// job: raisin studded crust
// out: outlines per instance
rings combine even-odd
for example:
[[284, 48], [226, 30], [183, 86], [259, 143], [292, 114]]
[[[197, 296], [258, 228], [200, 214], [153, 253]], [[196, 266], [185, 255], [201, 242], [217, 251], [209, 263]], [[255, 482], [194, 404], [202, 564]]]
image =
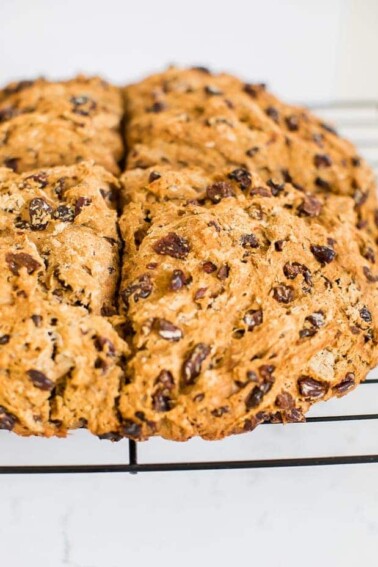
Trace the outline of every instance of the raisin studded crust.
[[[97, 314], [109, 315], [115, 312], [115, 291], [118, 278], [120, 244], [117, 231], [117, 217], [115, 202], [118, 182], [113, 176], [102, 168], [89, 163], [82, 163], [77, 166], [61, 167], [34, 171], [18, 175], [5, 168], [0, 168], [0, 248], [6, 240], [12, 244], [8, 254], [17, 254], [17, 250], [33, 247], [35, 261], [39, 262], [38, 282], [48, 295], [74, 305], [82, 305]], [[3, 268], [2, 273], [7, 280], [10, 272], [14, 274], [20, 269], [10, 268], [11, 260]]]
[[351, 197], [355, 204], [359, 226], [369, 230], [377, 237], [377, 208], [374, 173], [357, 154], [353, 145], [338, 136], [334, 129], [302, 108], [286, 105], [267, 92], [264, 85], [246, 84], [228, 75], [212, 75], [202, 70], [180, 70], [173, 68], [164, 73], [151, 76], [142, 82], [125, 88], [127, 121], [126, 137], [128, 148], [128, 169], [150, 167], [160, 164], [169, 164], [175, 167], [197, 166], [210, 174], [225, 166], [241, 167], [260, 174], [263, 180], [272, 181], [279, 185], [284, 182], [289, 182], [302, 192], [343, 194]]
[[122, 143], [119, 129], [123, 111], [122, 99], [117, 88], [98, 78], [88, 78], [80, 76], [67, 82], [52, 83], [42, 79], [11, 84], [0, 92], [0, 164], [19, 172], [59, 165], [70, 165], [86, 160], [93, 160], [115, 174], [119, 173], [118, 163], [123, 153]]
[[100, 436], [119, 427], [118, 412], [115, 403], [123, 377], [124, 360], [128, 348], [106, 318], [90, 314], [85, 308], [47, 300], [45, 295], [37, 291], [31, 275], [27, 273], [29, 267], [23, 267], [7, 301], [1, 305], [2, 319], [0, 325], [0, 429], [12, 430], [21, 435], [65, 436], [68, 430], [83, 427]]
[[[301, 422], [312, 403], [350, 392], [378, 362], [378, 281], [377, 256], [378, 211], [373, 173], [351, 145], [305, 109], [285, 105], [259, 85], [245, 84], [230, 75], [212, 75], [203, 69], [181, 70], [173, 68], [124, 89], [124, 106], [119, 90], [96, 78], [79, 77], [59, 84], [41, 80], [12, 84], [0, 92], [0, 162], [9, 167], [0, 171], [0, 427], [24, 435], [64, 435], [71, 430], [83, 426], [99, 437], [114, 440], [126, 437], [145, 439], [155, 434], [177, 441], [198, 435], [210, 440], [253, 429], [259, 422]], [[126, 168], [119, 182], [115, 177], [123, 151], [118, 128], [123, 114], [125, 119]]]
[[119, 265], [119, 243], [115, 202], [118, 181], [104, 169], [91, 163], [83, 163], [75, 166], [37, 170], [19, 175], [6, 168], [0, 169], [0, 301], [1, 308], [0, 329], [0, 429], [12, 429], [19, 434], [64, 435], [70, 429], [84, 426], [97, 435], [106, 433], [118, 424], [118, 415], [115, 403], [124, 372], [124, 359], [129, 349], [106, 318], [116, 312], [115, 296]]
[[[274, 197], [270, 188], [254, 173], [249, 178], [248, 188], [233, 178], [233, 171], [227, 168], [212, 176], [189, 170], [175, 172], [166, 167], [127, 174], [123, 178], [129, 202], [121, 219], [121, 229], [126, 245], [121, 292], [122, 305], [132, 330], [130, 345], [133, 355], [127, 366], [128, 380], [121, 397], [120, 410], [124, 418], [137, 423], [140, 435], [146, 437], [154, 433], [181, 441], [197, 434], [212, 439], [251, 429], [261, 421], [301, 421], [312, 402], [344, 394], [355, 386], [377, 362], [377, 286], [365, 274], [367, 263], [360, 250], [373, 245], [366, 234], [355, 227], [356, 215], [352, 199], [344, 196], [325, 195], [317, 201], [317, 216], [303, 214], [303, 195], [289, 183]], [[188, 200], [176, 198], [177, 193], [187, 196]]]

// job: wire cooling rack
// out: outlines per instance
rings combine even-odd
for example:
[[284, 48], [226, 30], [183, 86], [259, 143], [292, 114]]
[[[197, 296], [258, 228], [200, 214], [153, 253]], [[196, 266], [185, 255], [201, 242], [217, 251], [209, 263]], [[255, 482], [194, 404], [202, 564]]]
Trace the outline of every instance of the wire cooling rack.
[[[119, 472], [136, 473], [149, 472], [230, 469], [246, 469], [378, 463], [378, 367], [359, 388], [344, 398], [319, 404], [312, 409], [305, 423], [285, 425], [277, 424], [263, 424], [255, 432], [213, 443], [197, 440], [182, 444], [155, 439], [142, 443], [126, 440], [113, 444], [98, 441], [84, 432], [75, 432], [68, 440], [22, 439], [6, 432], [0, 432], [0, 474], [102, 473]], [[342, 135], [351, 139], [378, 174], [378, 102], [352, 100], [309, 105], [326, 119], [334, 123]], [[325, 448], [331, 452], [325, 455]], [[32, 464], [26, 461], [32, 457]]]

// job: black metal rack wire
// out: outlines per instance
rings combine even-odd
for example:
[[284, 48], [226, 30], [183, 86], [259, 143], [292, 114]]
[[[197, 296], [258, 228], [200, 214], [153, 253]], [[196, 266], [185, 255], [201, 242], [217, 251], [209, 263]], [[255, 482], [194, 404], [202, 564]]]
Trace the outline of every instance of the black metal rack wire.
[[[11, 465], [0, 466], [0, 475], [83, 473], [130, 473], [184, 471], [250, 469], [294, 467], [303, 467], [327, 465], [370, 464], [378, 462], [378, 439], [374, 454], [359, 454], [331, 456], [312, 456], [308, 457], [231, 460], [190, 461], [178, 462], [139, 462], [138, 457], [138, 443], [132, 440], [128, 440], [128, 454], [124, 463], [110, 464]], [[309, 105], [316, 111], [335, 124], [340, 129], [341, 133], [352, 139], [361, 152], [378, 173], [378, 101], [352, 101], [337, 101]], [[294, 426], [305, 428], [317, 423], [352, 422], [378, 422], [378, 377], [365, 381], [360, 387], [369, 388], [369, 397], [376, 398], [377, 411], [373, 413], [317, 416], [307, 418], [306, 422]], [[278, 424], [263, 424], [270, 427], [284, 427]]]

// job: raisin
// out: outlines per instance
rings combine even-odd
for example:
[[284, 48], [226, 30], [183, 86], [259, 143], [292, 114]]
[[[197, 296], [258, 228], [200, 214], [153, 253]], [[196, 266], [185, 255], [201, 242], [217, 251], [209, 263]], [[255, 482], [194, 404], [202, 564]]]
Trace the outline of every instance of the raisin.
[[243, 320], [247, 326], [248, 327], [248, 331], [253, 331], [254, 328], [262, 324], [263, 322], [263, 312], [260, 308], [256, 310], [250, 310], [245, 313]]
[[292, 286], [287, 286], [282, 284], [273, 288], [273, 298], [278, 302], [286, 304], [290, 303], [294, 300], [295, 296], [294, 290]]
[[17, 116], [18, 112], [16, 108], [11, 106], [7, 106], [0, 109], [0, 123], [4, 122], [16, 116]]
[[40, 324], [42, 320], [42, 317], [39, 315], [35, 314], [31, 316], [31, 318], [36, 328], [40, 327]]
[[143, 274], [123, 291], [121, 295], [125, 305], [128, 306], [128, 301], [130, 296], [132, 295], [135, 302], [139, 302], [139, 299], [144, 299], [148, 297], [151, 293], [153, 289], [153, 285], [150, 276], [147, 274]]
[[355, 385], [355, 377], [354, 373], [350, 372], [346, 374], [344, 379], [338, 384], [333, 387], [333, 390], [337, 391], [336, 392], [336, 393], [341, 394], [346, 392], [353, 388]]
[[204, 92], [205, 90], [206, 94], [214, 96], [218, 96], [223, 94], [223, 91], [216, 86], [214, 85], [206, 85], [204, 88]]
[[215, 417], [220, 417], [226, 413], [230, 412], [229, 411], [229, 408], [226, 406], [222, 406], [211, 411], [211, 414]]
[[291, 408], [293, 409], [286, 410], [285, 413], [285, 417], [287, 422], [292, 423], [298, 423], [303, 422], [305, 421], [305, 417], [302, 411], [298, 408]]
[[152, 397], [153, 406], [154, 410], [159, 412], [168, 411], [172, 408], [172, 401], [170, 397], [170, 393], [174, 386], [174, 380], [172, 375], [170, 371], [163, 369], [155, 380], [154, 384], [158, 387]]
[[263, 378], [267, 380], [272, 379], [272, 375], [275, 369], [275, 366], [273, 365], [261, 365], [259, 368], [259, 373], [261, 376]]
[[10, 158], [5, 158], [3, 162], [5, 167], [6, 167], [14, 171], [15, 172], [17, 172], [19, 158], [14, 158], [8, 157]]
[[284, 391], [276, 397], [275, 403], [279, 409], [290, 409], [294, 407], [294, 400], [290, 393]]
[[41, 264], [34, 259], [31, 255], [24, 253], [12, 254], [14, 253], [6, 253], [6, 261], [8, 264], [10, 270], [13, 274], [18, 276], [21, 268], [26, 268], [28, 275], [33, 274], [37, 269], [41, 267]]
[[371, 313], [367, 308], [365, 305], [360, 311], [360, 315], [362, 319], [366, 322], [370, 322], [372, 321], [372, 317]]
[[44, 199], [40, 198], [33, 198], [29, 203], [30, 228], [35, 231], [45, 230], [48, 224], [51, 219], [52, 208]]
[[272, 192], [268, 189], [264, 187], [254, 187], [250, 192], [250, 196], [255, 196], [257, 195], [263, 197], [271, 198], [272, 196]]
[[165, 319], [159, 318], [155, 318], [154, 323], [154, 327], [157, 331], [160, 336], [161, 337], [166, 340], [173, 341], [175, 342], [180, 340], [183, 336], [183, 332], [176, 326], [169, 321]]
[[330, 167], [332, 164], [332, 159], [326, 154], [315, 154], [314, 159], [314, 163], [315, 167], [319, 168], [323, 168]]
[[122, 437], [118, 432], [111, 432], [113, 431], [101, 434], [100, 433], [97, 437], [101, 440], [109, 440], [113, 442], [117, 442], [121, 440], [123, 438]]
[[194, 297], [195, 300], [202, 299], [205, 295], [207, 290], [206, 286], [205, 288], [200, 288], [195, 292]]
[[96, 109], [97, 105], [95, 101], [87, 96], [83, 95], [79, 96], [75, 96], [71, 97], [70, 101], [73, 106], [73, 112], [79, 115], [85, 116], [89, 116], [92, 111]]
[[168, 255], [174, 258], [181, 259], [185, 259], [190, 251], [190, 246], [188, 240], [180, 236], [173, 232], [170, 232], [164, 237], [155, 242], [153, 248], [155, 252], [161, 255]]
[[155, 380], [154, 384], [169, 390], [173, 389], [174, 385], [174, 380], [171, 372], [167, 370], [163, 369], [159, 374]]
[[365, 191], [365, 192], [360, 189], [356, 189], [353, 194], [353, 198], [356, 205], [356, 209], [362, 207], [366, 202], [369, 196], [369, 191]]
[[8, 343], [9, 343], [10, 339], [10, 335], [9, 334], [5, 334], [0, 336], [0, 345], [4, 345]]
[[101, 308], [101, 315], [107, 317], [108, 317], [112, 316], [116, 314], [116, 310], [115, 310], [114, 306], [104, 305]]
[[147, 112], [155, 113], [159, 113], [167, 109], [168, 108], [165, 102], [161, 101], [155, 101], [147, 110]]
[[299, 336], [301, 339], [310, 337], [314, 336], [317, 332], [317, 329], [315, 328], [305, 328], [301, 330], [300, 329]]
[[62, 177], [64, 178], [59, 178], [55, 187], [54, 188], [54, 192], [60, 200], [62, 198], [65, 188], [66, 178]]
[[315, 181], [315, 185], [320, 188], [325, 190], [330, 191], [331, 189], [329, 182], [320, 177], [316, 177]]
[[368, 282], [374, 283], [378, 282], [378, 275], [374, 276], [369, 267], [368, 266], [364, 266], [363, 268], [363, 272]]
[[298, 383], [299, 390], [302, 395], [307, 398], [318, 399], [324, 397], [328, 389], [328, 385], [326, 383], [318, 381], [308, 376], [303, 375], [299, 378]]
[[314, 327], [317, 328], [323, 327], [325, 323], [325, 319], [323, 311], [318, 311], [306, 317], [305, 320], [307, 322]]
[[206, 192], [206, 196], [215, 204], [219, 203], [223, 198], [232, 197], [234, 196], [232, 185], [226, 182], [217, 182], [207, 187]]
[[258, 153], [259, 149], [259, 147], [257, 146], [255, 146], [249, 149], [245, 152], [248, 157], [253, 157]]
[[186, 277], [182, 270], [174, 270], [172, 274], [170, 282], [170, 286], [171, 290], [176, 291], [177, 291], [181, 289], [191, 281], [191, 278]]
[[151, 171], [149, 175], [149, 183], [151, 183], [161, 178], [161, 174], [155, 171]]
[[99, 357], [97, 357], [94, 364], [94, 368], [97, 369], [101, 369], [103, 374], [105, 374], [108, 368], [108, 365], [106, 361]]
[[104, 351], [106, 350], [108, 355], [110, 356], [114, 356], [116, 354], [116, 350], [114, 345], [111, 340], [105, 337], [100, 336], [96, 336], [94, 342], [95, 348], [99, 351]]
[[283, 250], [284, 244], [284, 240], [279, 240], [274, 243], [275, 250], [281, 252]]
[[62, 204], [63, 205], [59, 205], [53, 213], [53, 218], [62, 222], [73, 222], [75, 218], [75, 208], [71, 206]]
[[299, 120], [297, 116], [295, 115], [291, 115], [287, 117], [286, 116], [285, 120], [287, 127], [290, 131], [297, 131], [299, 128]]
[[4, 407], [5, 406], [0, 405], [0, 430], [5, 430], [12, 431], [17, 421], [17, 418]]
[[305, 281], [308, 285], [312, 286], [312, 275], [310, 270], [304, 265], [297, 262], [287, 262], [283, 268], [284, 275], [289, 279], [296, 279], [297, 275], [302, 274]]
[[228, 178], [237, 182], [242, 190], [248, 189], [251, 185], [252, 181], [252, 177], [250, 172], [247, 169], [243, 168], [237, 168], [228, 174]]
[[183, 364], [182, 373], [182, 377], [184, 385], [193, 385], [200, 374], [202, 368], [202, 364], [209, 355], [211, 350], [209, 346], [203, 343], [198, 343], [188, 355]]
[[47, 187], [48, 183], [48, 177], [46, 172], [42, 171], [41, 172], [30, 175], [25, 178], [24, 181], [28, 182], [32, 181], [37, 184], [40, 188], [44, 188]]
[[324, 246], [312, 245], [311, 244], [310, 249], [313, 255], [314, 255], [318, 262], [324, 265], [330, 263], [334, 260], [336, 256], [336, 252], [331, 248]]
[[258, 406], [262, 400], [265, 394], [269, 392], [273, 384], [271, 381], [266, 381], [261, 384], [257, 386], [255, 386], [247, 398], [245, 402], [247, 410], [249, 410]]
[[157, 390], [152, 396], [152, 405], [154, 410], [158, 412], [166, 412], [170, 410], [172, 406], [172, 401], [170, 397], [164, 394], [162, 390]]
[[244, 92], [251, 96], [252, 98], [256, 98], [261, 91], [265, 90], [266, 87], [264, 83], [256, 84], [252, 84], [246, 83], [243, 87]]
[[86, 197], [79, 197], [76, 202], [75, 207], [75, 216], [78, 216], [81, 212], [83, 208], [88, 206], [91, 204], [92, 200]]
[[228, 278], [230, 270], [230, 267], [226, 264], [219, 268], [217, 275], [217, 278], [220, 280], [224, 280]]
[[259, 386], [255, 386], [245, 401], [246, 407], [248, 410], [254, 408], [259, 405], [264, 395], [262, 391]]
[[322, 208], [322, 204], [317, 198], [312, 195], [307, 194], [298, 208], [298, 213], [301, 215], [305, 215], [310, 217], [314, 217], [318, 216], [321, 212]]
[[217, 270], [217, 266], [213, 263], [210, 261], [208, 261], [203, 263], [202, 268], [204, 272], [209, 274], [214, 272]]
[[267, 184], [271, 189], [272, 195], [274, 196], [278, 196], [280, 192], [282, 192], [283, 191], [285, 186], [284, 183], [280, 183], [277, 181], [273, 179], [269, 179], [267, 182]]
[[141, 426], [135, 422], [129, 419], [125, 419], [122, 423], [122, 433], [128, 437], [137, 438], [141, 437]]
[[257, 248], [259, 247], [259, 243], [257, 237], [253, 234], [245, 234], [241, 236], [240, 241], [243, 248]]
[[25, 230], [30, 229], [30, 226], [28, 222], [24, 220], [21, 219], [21, 217], [17, 216], [14, 222], [15, 228], [17, 228], [19, 230]]
[[27, 370], [27, 374], [31, 381], [33, 382], [34, 386], [41, 390], [46, 391], [51, 391], [54, 387], [54, 382], [53, 382], [43, 373], [39, 371], [34, 369]]
[[278, 110], [274, 107], [272, 106], [270, 106], [265, 109], [266, 114], [274, 121], [277, 123], [278, 123], [279, 119], [279, 114]]
[[367, 246], [365, 246], [361, 251], [361, 255], [366, 259], [372, 263], [374, 264], [375, 262], [375, 255], [374, 251], [371, 247]]

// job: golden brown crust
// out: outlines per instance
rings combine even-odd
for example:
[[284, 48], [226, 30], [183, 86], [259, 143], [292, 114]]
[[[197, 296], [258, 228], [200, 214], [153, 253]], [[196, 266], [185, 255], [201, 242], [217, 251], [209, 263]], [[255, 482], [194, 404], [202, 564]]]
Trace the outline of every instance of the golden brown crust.
[[[18, 175], [5, 168], [0, 169], [0, 239], [11, 241], [13, 250], [34, 246], [37, 259], [41, 266], [38, 275], [39, 285], [58, 300], [73, 304], [80, 304], [97, 314], [113, 314], [115, 309], [114, 294], [118, 278], [119, 260], [118, 256], [119, 240], [117, 232], [115, 203], [118, 181], [100, 166], [84, 163], [77, 166], [61, 167], [33, 171]], [[5, 265], [2, 274], [8, 274]]]
[[128, 168], [155, 166], [159, 164], [169, 164], [174, 167], [198, 166], [210, 174], [225, 166], [244, 167], [259, 174], [264, 181], [272, 179], [279, 184], [289, 180], [296, 186], [312, 192], [342, 194], [352, 196], [359, 214], [358, 224], [369, 223], [367, 228], [377, 236], [377, 230], [373, 217], [376, 201], [374, 175], [351, 143], [339, 137], [333, 129], [305, 109], [284, 104], [268, 92], [263, 85], [246, 84], [229, 75], [211, 75], [199, 70], [183, 70], [172, 68], [164, 73], [153, 75], [141, 82], [124, 89], [128, 119], [126, 130], [126, 139], [129, 147]]
[[0, 300], [2, 317], [0, 323], [0, 428], [11, 429], [21, 434], [64, 435], [70, 429], [84, 426], [98, 435], [114, 430], [118, 421], [115, 401], [119, 392], [127, 347], [106, 317], [115, 313], [115, 297], [119, 265], [119, 243], [115, 202], [118, 182], [109, 172], [89, 162], [74, 166], [37, 170], [19, 175], [7, 169], [0, 169]]
[[73, 164], [87, 160], [93, 160], [113, 173], [119, 173], [118, 163], [122, 157], [123, 149], [119, 129], [123, 113], [122, 100], [118, 89], [97, 78], [86, 78], [80, 76], [70, 81], [53, 83], [40, 79], [36, 81], [11, 84], [0, 92], [0, 164], [20, 172], [38, 168]]
[[2, 316], [0, 323], [0, 429], [12, 430], [22, 435], [64, 436], [71, 428], [86, 427], [94, 434], [101, 435], [117, 428], [118, 420], [115, 402], [123, 375], [124, 358], [128, 348], [105, 318], [88, 314], [84, 308], [71, 306], [48, 299], [36, 290], [24, 268], [6, 303], [2, 302], [1, 308]]

